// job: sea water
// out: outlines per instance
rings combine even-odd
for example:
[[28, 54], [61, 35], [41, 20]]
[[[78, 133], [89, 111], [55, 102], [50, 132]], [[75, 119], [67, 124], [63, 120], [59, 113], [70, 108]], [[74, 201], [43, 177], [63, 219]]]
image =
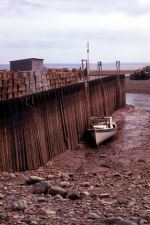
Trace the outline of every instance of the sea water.
[[[67, 63], [69, 64], [65, 63], [44, 63], [45, 67], [50, 68], [80, 68], [81, 66], [81, 64], [79, 63]], [[145, 66], [150, 65], [150, 63], [138, 63], [134, 62], [136, 63], [120, 63], [120, 69], [123, 70], [134, 70], [145, 67]], [[115, 61], [114, 63], [104, 63], [106, 62], [102, 63], [102, 66], [103, 70], [116, 70], [116, 65]], [[10, 68], [9, 64], [0, 64], [0, 69], [5, 69], [9, 70]], [[90, 69], [92, 70], [97, 69], [97, 64], [95, 63], [90, 63]]]
[[137, 108], [146, 110], [150, 110], [150, 96], [149, 94], [145, 94], [131, 93], [126, 93], [126, 103], [130, 105], [134, 105]]

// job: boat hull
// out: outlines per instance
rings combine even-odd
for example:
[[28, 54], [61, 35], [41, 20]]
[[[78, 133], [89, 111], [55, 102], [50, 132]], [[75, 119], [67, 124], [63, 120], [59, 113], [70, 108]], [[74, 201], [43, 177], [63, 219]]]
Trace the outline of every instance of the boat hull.
[[116, 126], [115, 128], [114, 128], [107, 130], [96, 129], [92, 128], [94, 129], [89, 129], [89, 131], [91, 135], [94, 140], [94, 141], [96, 144], [97, 145], [101, 144], [103, 142], [116, 134], [117, 130]]

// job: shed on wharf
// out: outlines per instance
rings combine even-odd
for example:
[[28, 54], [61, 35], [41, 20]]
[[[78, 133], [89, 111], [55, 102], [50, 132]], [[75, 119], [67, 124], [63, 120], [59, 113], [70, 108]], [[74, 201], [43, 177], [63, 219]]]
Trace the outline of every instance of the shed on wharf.
[[42, 71], [44, 69], [43, 60], [45, 59], [33, 58], [26, 58], [28, 59], [23, 59], [10, 61], [10, 70], [13, 71]]

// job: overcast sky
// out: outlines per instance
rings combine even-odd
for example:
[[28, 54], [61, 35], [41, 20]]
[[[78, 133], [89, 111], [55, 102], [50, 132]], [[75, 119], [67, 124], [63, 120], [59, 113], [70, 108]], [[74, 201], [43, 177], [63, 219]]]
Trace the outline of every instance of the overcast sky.
[[104, 62], [113, 62], [117, 60], [121, 60], [121, 62], [150, 62], [150, 0], [0, 0], [0, 64], [7, 63], [11, 60], [31, 57], [44, 58], [46, 63], [55, 63], [59, 62], [70, 63], [80, 63], [81, 58], [86, 58], [86, 44], [89, 40], [90, 46], [90, 61], [95, 62], [101, 60]]

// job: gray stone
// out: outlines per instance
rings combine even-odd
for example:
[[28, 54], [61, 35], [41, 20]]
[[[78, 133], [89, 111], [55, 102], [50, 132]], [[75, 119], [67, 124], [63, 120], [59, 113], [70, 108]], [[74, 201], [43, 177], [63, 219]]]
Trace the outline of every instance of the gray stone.
[[74, 193], [70, 193], [67, 197], [72, 200], [79, 200], [80, 198], [80, 196], [78, 194]]
[[70, 182], [66, 181], [62, 181], [59, 185], [64, 188], [67, 187], [73, 186], [72, 185]]
[[90, 187], [91, 183], [90, 185], [90, 182], [84, 182], [80, 185], [83, 187]]
[[16, 178], [16, 175], [13, 173], [11, 173], [10, 176], [10, 178]]
[[88, 218], [91, 219], [100, 219], [100, 216], [96, 213], [92, 212], [88, 214]]
[[102, 193], [104, 194], [99, 194], [99, 198], [109, 198], [110, 196], [110, 194], [108, 193]]
[[47, 199], [43, 197], [39, 198], [36, 200], [39, 202], [48, 202], [48, 199]]
[[47, 175], [46, 179], [48, 180], [52, 180], [56, 177], [54, 175], [50, 174], [51, 175]]
[[35, 221], [31, 221], [30, 224], [31, 225], [39, 225], [39, 222]]
[[27, 209], [27, 204], [26, 200], [20, 200], [16, 202], [12, 202], [12, 209], [14, 210], [21, 211], [25, 211], [23, 210]]
[[108, 224], [109, 225], [113, 224], [120, 225], [136, 225], [138, 224], [134, 222], [127, 219], [124, 219], [120, 217], [111, 217], [106, 219], [104, 220], [106, 221], [104, 221], [106, 225]]
[[49, 188], [51, 185], [48, 181], [44, 181], [37, 183], [34, 185], [33, 192], [35, 194], [42, 194], [42, 193], [46, 194], [47, 193]]
[[7, 214], [3, 212], [0, 212], [0, 223], [2, 220], [7, 221], [9, 218]]
[[56, 214], [56, 212], [52, 210], [45, 210], [44, 208], [40, 208], [37, 212], [37, 215], [41, 215], [45, 216], [49, 218], [54, 217]]
[[5, 195], [0, 193], [0, 199], [4, 199], [5, 197]]
[[82, 198], [91, 196], [90, 195], [90, 193], [86, 191], [82, 191], [81, 193], [80, 191], [80, 197]]
[[31, 176], [26, 179], [26, 184], [29, 185], [35, 184], [41, 182], [41, 181], [45, 181], [45, 179], [41, 177], [35, 176]]
[[52, 186], [48, 188], [48, 194], [52, 195], [53, 196], [57, 195], [58, 194], [65, 198], [67, 196], [68, 192], [64, 189], [59, 186]]
[[59, 175], [62, 180], [66, 181], [70, 179], [70, 178], [69, 174], [65, 173], [60, 173]]
[[117, 172], [112, 175], [114, 178], [120, 178], [121, 176], [121, 174]]

